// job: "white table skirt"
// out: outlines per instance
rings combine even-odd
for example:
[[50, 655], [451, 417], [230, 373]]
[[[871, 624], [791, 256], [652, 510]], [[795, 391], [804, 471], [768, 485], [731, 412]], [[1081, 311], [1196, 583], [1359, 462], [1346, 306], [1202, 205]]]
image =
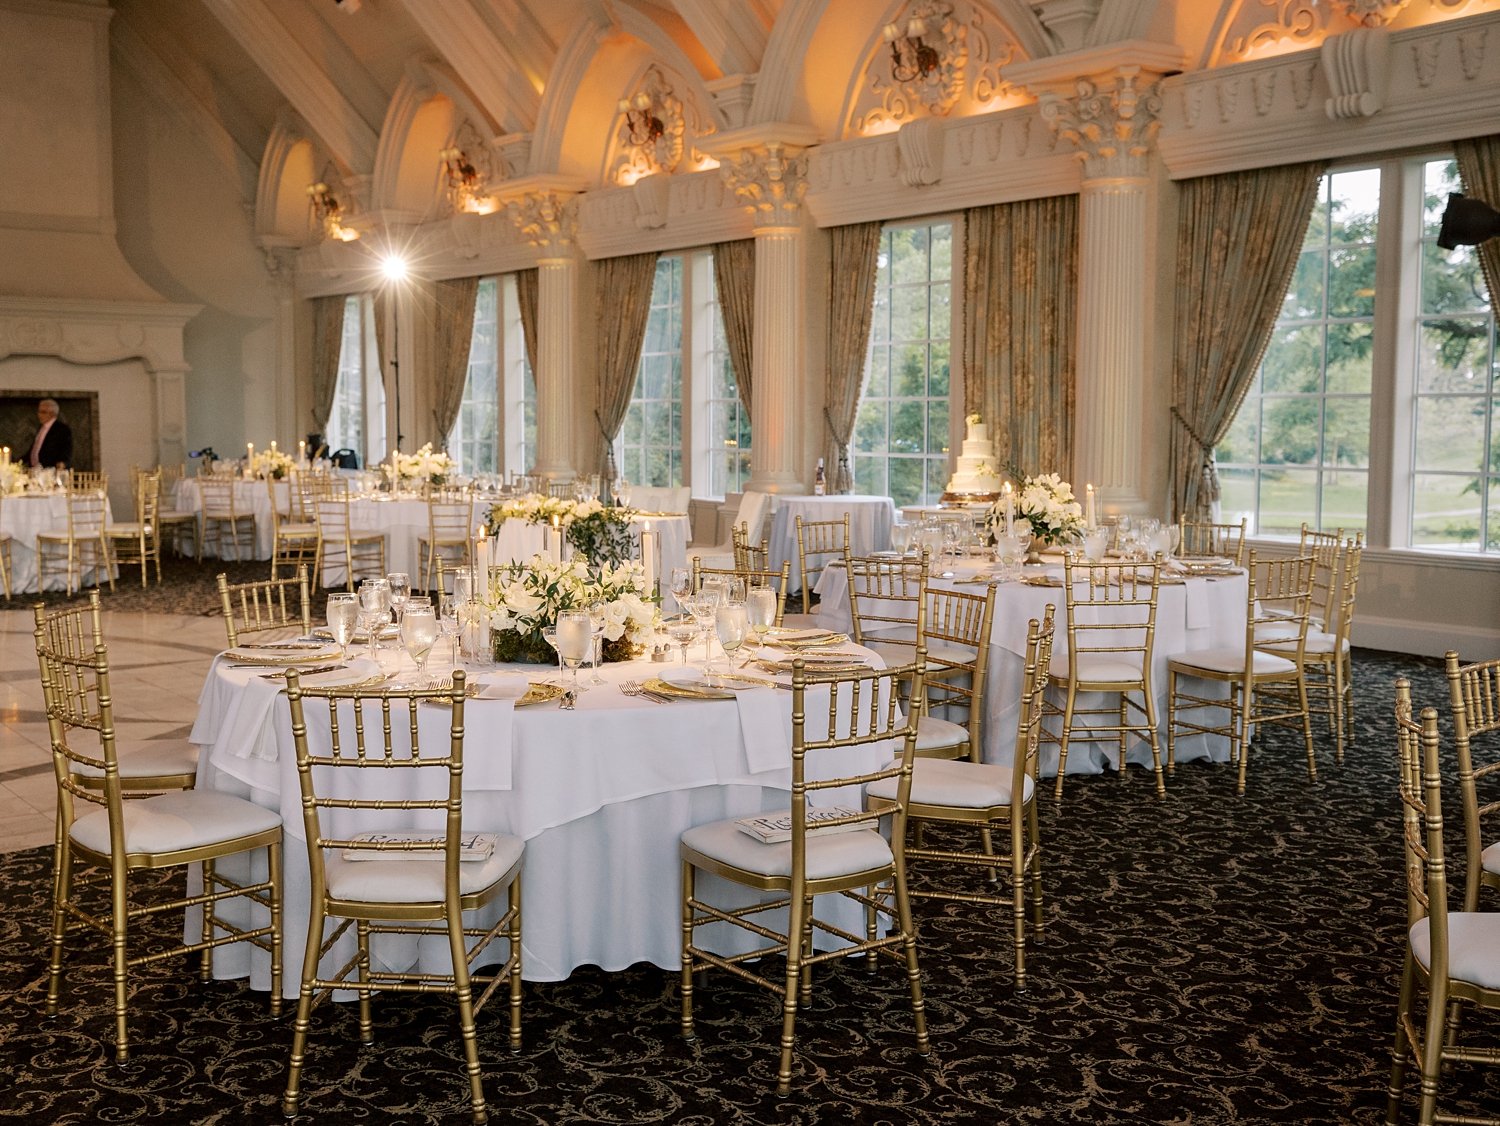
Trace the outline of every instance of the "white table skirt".
[[[618, 680], [660, 673], [664, 666], [636, 662], [605, 666], [601, 674], [612, 683], [584, 692], [574, 713], [546, 704], [517, 711], [509, 701], [475, 699], [466, 705], [465, 825], [474, 829], [512, 833], [526, 842], [523, 876], [523, 973], [528, 980], [561, 980], [582, 964], [617, 970], [644, 960], [670, 970], [680, 965], [680, 834], [693, 825], [787, 806], [790, 781], [790, 692], [756, 691], [754, 701], [656, 704], [617, 692]], [[276, 683], [219, 662], [208, 674], [191, 740], [203, 749], [198, 785], [238, 794], [281, 812], [285, 820], [285, 996], [296, 995], [308, 919], [309, 876], [287, 703]], [[237, 946], [215, 952], [215, 973], [221, 977], [250, 977], [255, 988], [270, 988], [267, 955]], [[448, 956], [442, 940], [416, 950], [404, 939], [376, 955], [391, 967], [440, 967]], [[819, 768], [838, 777], [888, 760], [891, 748], [877, 746], [827, 753]], [[839, 897], [819, 904], [819, 912], [847, 929], [862, 932], [862, 913]], [[442, 738], [447, 731], [447, 712], [423, 708], [421, 738]], [[715, 941], [726, 950], [751, 948], [738, 933]], [[366, 776], [374, 788], [405, 784], [373, 771]], [[859, 795], [832, 790], [825, 800], [858, 804]], [[347, 952], [336, 947], [327, 965], [340, 965]], [[826, 702], [808, 704], [809, 715], [826, 714]], [[314, 709], [309, 711], [310, 737], [319, 738]], [[548, 669], [531, 665], [530, 678], [540, 678]], [[749, 903], [742, 893], [721, 902]]]
[[[1052, 659], [1056, 667], [1066, 667], [1067, 647], [1065, 596], [1061, 587], [1040, 587], [1015, 582], [998, 585], [984, 704], [982, 744], [985, 762], [1008, 765], [1013, 761], [1028, 621], [1042, 619], [1047, 604], [1054, 604], [1056, 629]], [[1152, 665], [1152, 687], [1156, 708], [1161, 752], [1165, 761], [1167, 709], [1167, 660], [1188, 651], [1243, 645], [1248, 577], [1242, 573], [1223, 577], [1187, 579], [1185, 583], [1163, 585], [1159, 591]], [[842, 566], [827, 568], [820, 580], [818, 622], [825, 628], [847, 630], [852, 626], [847, 577]], [[1085, 742], [1070, 745], [1068, 774], [1095, 774], [1114, 768], [1117, 751], [1105, 743]], [[1176, 757], [1179, 762], [1203, 758], [1226, 762], [1230, 751], [1227, 739], [1197, 734], [1177, 739]], [[930, 585], [983, 595], [983, 585], [956, 583], [982, 569], [977, 562], [955, 567], [953, 579], [932, 579]], [[1058, 756], [1056, 744], [1043, 744], [1037, 769], [1042, 776], [1056, 776]], [[1227, 695], [1227, 685], [1193, 679], [1190, 689], [1201, 696]], [[1143, 739], [1128, 747], [1128, 762], [1150, 764], [1150, 747]], [[1108, 697], [1103, 694], [1081, 694], [1078, 708], [1104, 707]], [[1026, 567], [1028, 574], [1043, 572], [1061, 576], [1062, 566]], [[1049, 689], [1050, 698], [1061, 707], [1065, 697], [1057, 689]], [[1222, 722], [1222, 715], [1196, 718]]]
[[801, 590], [802, 581], [795, 518], [800, 515], [804, 522], [841, 519], [847, 512], [850, 517], [850, 548], [853, 555], [859, 556], [890, 549], [891, 530], [895, 517], [895, 503], [887, 496], [845, 495], [823, 496], [774, 496], [772, 502], [774, 507], [769, 548], [771, 569], [778, 570], [783, 562], [791, 562], [789, 590]]
[[[45, 532], [66, 534], [68, 526], [67, 495], [60, 492], [51, 494], [23, 494], [5, 497], [0, 504], [0, 531], [11, 535], [11, 589], [13, 594], [35, 593], [38, 589], [37, 536]], [[47, 590], [62, 590], [65, 584], [65, 576], [59, 572], [49, 576]], [[103, 575], [96, 576], [94, 570], [86, 570], [83, 576], [84, 586], [92, 585], [97, 581], [109, 581]]]

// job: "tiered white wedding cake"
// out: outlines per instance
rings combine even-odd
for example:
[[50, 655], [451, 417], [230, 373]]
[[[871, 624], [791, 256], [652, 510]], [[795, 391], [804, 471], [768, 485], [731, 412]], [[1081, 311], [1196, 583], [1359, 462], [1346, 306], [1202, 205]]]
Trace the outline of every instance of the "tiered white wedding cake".
[[997, 498], [1002, 488], [1002, 477], [995, 464], [994, 445], [988, 434], [988, 428], [977, 413], [966, 418], [966, 433], [957, 462], [957, 469], [950, 479], [942, 499], [946, 501], [965, 502], [991, 501]]

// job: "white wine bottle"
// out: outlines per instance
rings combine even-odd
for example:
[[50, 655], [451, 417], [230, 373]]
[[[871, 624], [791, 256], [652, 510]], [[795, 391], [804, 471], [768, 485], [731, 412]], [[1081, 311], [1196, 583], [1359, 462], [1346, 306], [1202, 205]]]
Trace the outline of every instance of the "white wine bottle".
[[825, 460], [819, 457], [814, 477], [813, 494], [816, 496], [823, 496], [826, 492], [826, 481]]

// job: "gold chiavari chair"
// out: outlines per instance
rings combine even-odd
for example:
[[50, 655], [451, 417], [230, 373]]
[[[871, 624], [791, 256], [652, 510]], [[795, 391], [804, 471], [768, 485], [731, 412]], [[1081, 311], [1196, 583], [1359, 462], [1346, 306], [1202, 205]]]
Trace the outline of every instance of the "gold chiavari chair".
[[199, 547], [199, 559], [211, 546], [218, 559], [240, 561], [253, 559], [256, 534], [256, 521], [253, 511], [240, 511], [235, 478], [201, 474], [197, 479], [202, 509], [202, 531]]
[[271, 578], [278, 579], [280, 567], [303, 567], [317, 556], [318, 526], [315, 519], [305, 512], [302, 499], [303, 492], [295, 476], [287, 482], [287, 512], [283, 515], [280, 508], [276, 479], [266, 477], [273, 528], [273, 540], [271, 562]]
[[[47, 614], [39, 605], [35, 610], [35, 645], [42, 676], [58, 795], [58, 813], [47, 997], [48, 1014], [56, 1014], [62, 982], [64, 949], [69, 936], [83, 930], [110, 937], [117, 1062], [128, 1059], [127, 1007], [130, 972], [166, 957], [198, 953], [200, 978], [208, 980], [213, 949], [245, 940], [265, 950], [271, 958], [271, 1010], [279, 1013], [281, 989], [281, 820], [278, 813], [212, 790], [182, 789], [128, 798], [116, 742], [106, 647], [102, 637], [98, 591], [92, 591], [89, 606]], [[196, 906], [202, 909], [201, 938], [171, 948], [132, 953], [128, 938], [140, 920]], [[141, 902], [130, 894], [131, 879], [135, 874], [198, 864], [203, 882], [202, 893]], [[225, 877], [216, 862], [265, 849], [264, 876], [242, 883]], [[241, 898], [251, 900], [265, 921], [242, 925], [219, 918], [219, 904]], [[97, 752], [84, 748], [77, 734], [88, 730], [98, 741]], [[100, 884], [110, 905], [107, 913], [94, 913]], [[81, 866], [103, 874], [90, 877], [74, 870]]]
[[[1194, 651], [1168, 659], [1168, 770], [1174, 770], [1176, 738], [1183, 734], [1206, 734], [1228, 738], [1231, 748], [1231, 761], [1238, 766], [1237, 794], [1245, 793], [1251, 729], [1270, 723], [1301, 724], [1305, 742], [1309, 777], [1316, 780], [1316, 763], [1302, 660], [1312, 588], [1313, 556], [1260, 560], [1253, 550], [1250, 554], [1244, 645]], [[1229, 700], [1183, 687], [1183, 679], [1212, 681], [1229, 685]], [[1290, 638], [1282, 632], [1275, 652], [1264, 649], [1259, 641], [1268, 627], [1294, 630]], [[1227, 723], [1212, 723], [1203, 711], [1227, 709]], [[1185, 719], [1183, 712], [1205, 717], [1201, 720]]]
[[[474, 1123], [487, 1122], [474, 1018], [502, 984], [508, 988], [510, 1050], [518, 1053], [521, 1045], [521, 874], [523, 841], [504, 834], [477, 834], [463, 825], [463, 797], [465, 676], [457, 669], [450, 688], [381, 692], [357, 687], [304, 688], [295, 670], [287, 675], [287, 689], [309, 861], [311, 910], [283, 1109], [288, 1119], [298, 1114], [302, 1071], [313, 1007], [335, 989], [357, 990], [361, 1040], [373, 1042], [372, 992], [445, 993], [455, 996]], [[446, 971], [378, 969], [381, 937], [416, 934], [446, 937], [450, 964]], [[418, 736], [417, 709], [429, 701], [451, 710], [450, 730], [437, 747], [424, 746]], [[326, 978], [319, 969], [320, 958], [353, 926], [359, 953]], [[474, 965], [498, 936], [509, 945], [504, 963], [475, 972]], [[505, 897], [505, 907], [493, 924], [466, 923], [464, 914], [488, 907]], [[368, 797], [383, 783], [400, 797]], [[482, 843], [479, 857], [464, 860], [464, 848]], [[337, 924], [325, 939], [328, 921]]]
[[840, 519], [820, 521], [804, 521], [800, 515], [795, 517], [799, 570], [804, 612], [811, 614], [813, 595], [824, 568], [834, 560], [847, 561], [850, 557], [850, 517], [846, 512]]
[[731, 529], [731, 547], [735, 568], [763, 570], [769, 568], [769, 546], [767, 540], [761, 539], [758, 544], [751, 542], [751, 534], [746, 524], [738, 524]]
[[[996, 593], [992, 584], [983, 595], [940, 588], [927, 589], [923, 642], [927, 668], [926, 695], [918, 725], [917, 755], [922, 758], [968, 758], [975, 763], [981, 761], [985, 687], [988, 672]], [[960, 722], [951, 718], [956, 711], [963, 716]], [[943, 715], [931, 714], [936, 707]]]
[[[1033, 928], [1039, 939], [1043, 930], [1040, 838], [1036, 803], [1038, 754], [1043, 703], [1054, 630], [1054, 607], [1048, 604], [1042, 623], [1032, 618], [1028, 627], [1015, 751], [1010, 767], [981, 763], [977, 745], [968, 760], [917, 758], [914, 764], [907, 815], [912, 823], [937, 822], [980, 829], [980, 850], [929, 848], [919, 841], [906, 847], [906, 860], [953, 865], [956, 869], [982, 870], [994, 881], [1002, 869], [1009, 870], [1011, 897], [941, 888], [911, 888], [912, 898], [926, 898], [1012, 908], [1017, 992], [1026, 989], [1026, 879], [1032, 879]], [[866, 807], [884, 813], [897, 795], [892, 779], [885, 779], [866, 787]], [[997, 837], [1006, 844], [997, 853], [995, 843]]]
[[158, 466], [158, 522], [161, 527], [161, 538], [171, 544], [173, 549], [179, 556], [189, 554], [183, 548], [183, 536], [189, 537], [192, 555], [202, 558], [199, 537], [199, 515], [196, 510], [177, 508], [177, 489], [185, 475], [185, 466], [181, 463]]
[[903, 559], [847, 557], [846, 564], [853, 641], [878, 652], [888, 665], [912, 662], [923, 640], [923, 626], [927, 609], [929, 559], [925, 551], [920, 557]]
[[[1455, 1061], [1500, 1066], [1500, 1048], [1459, 1043], [1459, 1016], [1466, 1006], [1482, 1012], [1500, 1010], [1500, 912], [1449, 911], [1444, 852], [1440, 742], [1436, 709], [1427, 708], [1413, 721], [1409, 682], [1397, 680], [1395, 715], [1400, 771], [1399, 784], [1408, 928], [1393, 1047], [1386, 1120], [1392, 1126], [1399, 1121], [1405, 1072], [1409, 1061], [1415, 1061], [1420, 1074], [1418, 1122], [1425, 1126], [1434, 1122], [1500, 1126], [1500, 1116], [1473, 1117], [1438, 1113], [1437, 1099], [1440, 1082]], [[1426, 994], [1425, 1018], [1418, 1016], [1418, 990]]]
[[695, 557], [692, 562], [692, 581], [694, 590], [701, 589], [704, 577], [738, 578], [745, 582], [747, 592], [759, 588], [769, 588], [776, 593], [776, 613], [773, 625], [780, 628], [784, 617], [787, 589], [789, 585], [790, 561], [784, 560], [779, 570], [746, 567], [720, 568], [704, 566], [699, 558]]
[[[1464, 910], [1478, 911], [1481, 887], [1500, 888], [1500, 733], [1500, 659], [1461, 666], [1457, 652], [1449, 651], [1445, 656], [1465, 825], [1466, 878]], [[1475, 741], [1482, 738], [1486, 754], [1475, 753], [1481, 748]]]
[[547, 495], [555, 498], [574, 499], [575, 484], [572, 479], [566, 480], [547, 480], [545, 491]]
[[68, 489], [82, 492], [87, 491], [96, 491], [102, 493], [108, 493], [109, 475], [105, 472], [77, 470], [67, 470], [65, 484]]
[[314, 497], [314, 507], [319, 533], [318, 544], [314, 562], [314, 578], [320, 584], [324, 584], [323, 576], [328, 568], [341, 566], [345, 571], [346, 590], [353, 591], [358, 577], [383, 578], [386, 573], [384, 533], [378, 531], [356, 532], [352, 529], [351, 502], [346, 491], [331, 491]]
[[102, 490], [69, 488], [66, 497], [67, 524], [64, 530], [38, 532], [36, 543], [38, 589], [46, 589], [49, 575], [59, 561], [62, 565], [67, 593], [81, 590], [86, 572], [93, 571], [95, 585], [101, 585], [100, 574], [114, 590], [114, 571], [107, 533], [108, 499]]
[[[1149, 742], [1157, 797], [1166, 797], [1152, 678], [1152, 665], [1161, 563], [1085, 563], [1067, 555], [1064, 562], [1067, 645], [1066, 663], [1061, 671], [1054, 661], [1049, 683], [1067, 693], [1063, 709], [1048, 706], [1048, 714], [1062, 717], [1058, 734], [1044, 731], [1044, 738], [1059, 745], [1059, 762], [1054, 794], [1061, 800], [1070, 746], [1075, 742], [1117, 742], [1119, 773], [1124, 778], [1129, 737], [1133, 734]], [[1117, 695], [1116, 707], [1079, 708], [1078, 696], [1093, 692]], [[1139, 694], [1139, 704], [1130, 694]]]
[[[1344, 533], [1342, 527], [1329, 532], [1314, 530], [1305, 523], [1301, 525], [1299, 554], [1312, 556], [1314, 560], [1313, 589], [1309, 613], [1309, 630], [1324, 630], [1337, 597], [1340, 557], [1344, 541]], [[1361, 544], [1363, 533], [1355, 533]]]
[[229, 584], [225, 572], [216, 576], [229, 648], [234, 648], [243, 638], [274, 633], [278, 638], [288, 636], [309, 636], [312, 630], [310, 589], [307, 567], [302, 563], [293, 577]]
[[[811, 676], [800, 660], [793, 665], [791, 806], [779, 815], [786, 819], [789, 839], [763, 842], [731, 819], [693, 827], [681, 836], [682, 882], [682, 1032], [688, 1041], [696, 1038], [693, 1011], [695, 973], [713, 967], [727, 970], [778, 995], [782, 1001], [781, 1052], [777, 1093], [789, 1094], [797, 1010], [810, 999], [812, 966], [855, 954], [884, 955], [904, 964], [910, 990], [919, 1053], [929, 1052], [914, 929], [907, 892], [904, 856], [907, 807], [915, 747], [915, 712], [901, 713], [898, 688], [907, 679], [920, 694], [924, 673], [921, 663], [879, 670]], [[836, 806], [822, 828], [809, 829], [808, 815], [818, 812], [818, 796], [833, 788], [876, 784], [885, 778], [895, 780], [894, 798], [885, 813]], [[867, 934], [864, 940], [813, 916], [814, 896], [840, 893], [861, 902], [867, 909]], [[718, 922], [740, 927], [768, 942], [753, 955], [723, 956], [695, 943], [696, 928]], [[700, 870], [774, 898], [743, 908], [725, 909], [699, 899], [696, 883]], [[876, 769], [850, 770], [844, 757], [852, 750], [900, 741], [900, 753]], [[809, 730], [807, 707], [810, 694], [828, 692], [827, 718]], [[751, 969], [750, 957], [767, 958], [785, 955], [784, 979]], [[789, 921], [784, 934], [753, 918], [774, 909], [786, 909]], [[849, 945], [830, 951], [814, 951], [813, 930], [829, 932]], [[808, 759], [823, 760], [833, 751], [840, 761], [836, 778], [825, 777]], [[890, 934], [877, 936], [875, 911], [893, 917]], [[883, 898], [862, 892], [893, 880], [892, 892]], [[892, 818], [889, 841], [879, 827], [883, 815]]]
[[[1314, 714], [1325, 714], [1335, 737], [1337, 763], [1342, 763], [1345, 744], [1353, 723], [1352, 663], [1350, 634], [1354, 613], [1362, 551], [1361, 540], [1357, 537], [1343, 543], [1335, 560], [1337, 599], [1325, 624], [1329, 629], [1314, 628], [1311, 614], [1302, 653], [1301, 664], [1309, 695], [1309, 708]], [[1273, 653], [1295, 652], [1295, 628], [1277, 621], [1263, 626], [1257, 635], [1260, 649]]]
[[426, 536], [418, 539], [418, 553], [422, 563], [420, 590], [433, 589], [431, 583], [438, 560], [442, 559], [447, 570], [472, 566], [471, 545], [474, 532], [474, 508], [472, 494], [462, 490], [434, 490], [427, 496], [428, 530]]
[[148, 572], [150, 564], [154, 562], [157, 582], [161, 582], [160, 538], [161, 528], [159, 521], [160, 478], [157, 472], [135, 474], [133, 482], [135, 512], [133, 521], [112, 524], [107, 527], [106, 533], [110, 541], [115, 562], [120, 566], [135, 565], [140, 566], [142, 587], [148, 586]]
[[[13, 538], [10, 533], [0, 530], [0, 580], [3, 584], [4, 595], [7, 600], [11, 599], [12, 591], [11, 583], [12, 567], [11, 547], [13, 542]], [[3, 495], [0, 495], [0, 516], [3, 516]]]
[[1180, 536], [1177, 557], [1185, 559], [1221, 558], [1231, 560], [1236, 567], [1243, 566], [1243, 556], [1247, 522], [1244, 518], [1237, 524], [1205, 522], [1191, 522], [1184, 519], [1179, 524]]

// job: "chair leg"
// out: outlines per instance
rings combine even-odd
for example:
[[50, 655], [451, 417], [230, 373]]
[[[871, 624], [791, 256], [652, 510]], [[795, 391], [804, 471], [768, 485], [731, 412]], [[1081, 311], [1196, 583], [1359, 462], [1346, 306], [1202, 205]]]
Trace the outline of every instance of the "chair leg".
[[1315, 751], [1311, 731], [1311, 722], [1306, 680], [1305, 676], [1299, 667], [1297, 678], [1297, 686], [1301, 710], [1301, 715], [1307, 758], [1309, 779], [1317, 781], [1317, 768]]
[[[1248, 761], [1250, 748], [1249, 739], [1249, 729], [1254, 697], [1253, 681], [1248, 678], [1238, 683], [1231, 682], [1231, 701], [1238, 695], [1239, 702], [1237, 734], [1234, 739], [1234, 747], [1238, 753], [1238, 765], [1237, 796], [1243, 796], [1246, 791]], [[1231, 723], [1234, 718], [1232, 709]]]
[[49, 1016], [57, 1013], [62, 977], [62, 965], [67, 926], [66, 904], [71, 894], [72, 884], [72, 858], [60, 811], [58, 812], [54, 861], [52, 928], [48, 969], [47, 1012]]
[[1076, 681], [1071, 679], [1068, 683], [1064, 713], [1059, 745], [1059, 758], [1057, 776], [1055, 787], [1055, 799], [1060, 801], [1062, 796], [1076, 696]]
[[282, 1109], [285, 1117], [292, 1118], [297, 1115], [300, 1097], [300, 1076], [303, 1065], [315, 992], [314, 983], [317, 977], [319, 960], [324, 930], [324, 916], [320, 903], [314, 898], [311, 907], [296, 1017], [293, 1026], [293, 1037], [287, 1081], [283, 1096]]
[[270, 884], [269, 895], [269, 909], [271, 933], [271, 990], [270, 1009], [273, 1016], [280, 1016], [282, 1004], [284, 962], [282, 917], [283, 871], [282, 845], [278, 843], [267, 845], [268, 880]]
[[808, 960], [812, 952], [813, 930], [812, 921], [813, 897], [806, 897], [801, 943], [803, 952], [801, 979], [801, 1003], [804, 1007], [811, 1005], [812, 979], [812, 967]]
[[116, 1063], [125, 1063], [128, 1058], [128, 1036], [126, 1010], [128, 993], [127, 972], [127, 921], [128, 903], [126, 874], [122, 866], [111, 872], [111, 918], [112, 968], [116, 1033]]
[[[1025, 945], [1027, 924], [1025, 907], [1026, 889], [1024, 866], [1024, 852], [1025, 830], [1019, 819], [1014, 819], [1011, 826], [1011, 843], [1010, 848], [1014, 944], [1015, 956], [1015, 990], [1022, 994], [1026, 989]], [[997, 874], [997, 868], [991, 867], [992, 876]]]
[[508, 906], [513, 918], [507, 935], [509, 946], [508, 954], [514, 958], [514, 965], [510, 976], [509, 1015], [510, 1019], [509, 1046], [512, 1054], [519, 1054], [522, 1047], [521, 1014], [522, 996], [522, 969], [521, 876], [518, 872], [509, 889]]
[[1388, 1085], [1388, 1095], [1385, 1121], [1388, 1126], [1395, 1126], [1399, 1121], [1402, 1089], [1407, 1061], [1408, 1045], [1403, 1017], [1410, 1011], [1416, 988], [1416, 977], [1413, 957], [1408, 949], [1405, 959], [1400, 989], [1395, 1033], [1391, 1057], [1391, 1070]]
[[[199, 980], [205, 983], [211, 980], [213, 950], [206, 945], [213, 939], [215, 904], [206, 901], [201, 908], [201, 938], [205, 948], [199, 952]], [[204, 860], [201, 866], [201, 871], [204, 894], [211, 894], [215, 889], [215, 868], [213, 860]]]
[[894, 871], [894, 896], [905, 959], [913, 1012], [913, 1019], [919, 1053], [925, 1056], [931, 1053], [921, 986], [915, 931], [907, 885], [904, 857], [898, 853]]
[[472, 988], [469, 972], [466, 943], [461, 916], [448, 919], [448, 933], [461, 1035], [465, 1061], [465, 1072], [468, 1078], [471, 1098], [471, 1118], [474, 1123], [481, 1124], [488, 1122], [488, 1114], [483, 1091], [476, 1036]]
[[1158, 729], [1154, 698], [1150, 690], [1143, 690], [1143, 707], [1148, 727], [1156, 791], [1159, 800], [1163, 800], [1166, 794], [1162, 761], [1160, 750]]
[[692, 903], [695, 893], [695, 869], [691, 862], [684, 861], [682, 865], [681, 940], [681, 1031], [685, 1040], [691, 1041], [696, 1039], [693, 1016], [693, 962], [690, 950], [694, 932]]
[[1442, 1053], [1444, 1026], [1448, 1008], [1445, 982], [1435, 979], [1429, 982], [1427, 1011], [1420, 1056], [1421, 1073], [1419, 1123], [1423, 1126], [1435, 1122], [1437, 1090], [1442, 1068]]
[[780, 1043], [781, 1052], [778, 1073], [777, 1094], [784, 1097], [790, 1093], [791, 1070], [801, 971], [801, 936], [803, 931], [806, 903], [803, 896], [793, 894], [789, 903], [789, 920], [786, 935], [786, 970], [783, 1005], [783, 1021]]
[[1336, 755], [1335, 761], [1338, 766], [1343, 763], [1346, 726], [1344, 712], [1344, 695], [1345, 689], [1343, 661], [1341, 655], [1335, 654], [1329, 673], [1332, 681], [1329, 691], [1330, 714], [1333, 720], [1334, 726]]
[[1166, 770], [1169, 775], [1175, 773], [1175, 729], [1177, 690], [1177, 672], [1169, 668], [1168, 675], [1168, 710]]
[[374, 1043], [373, 1026], [370, 1003], [372, 990], [370, 984], [370, 923], [361, 919], [357, 924], [357, 974], [358, 978], [359, 1030], [361, 1043], [368, 1046]]

